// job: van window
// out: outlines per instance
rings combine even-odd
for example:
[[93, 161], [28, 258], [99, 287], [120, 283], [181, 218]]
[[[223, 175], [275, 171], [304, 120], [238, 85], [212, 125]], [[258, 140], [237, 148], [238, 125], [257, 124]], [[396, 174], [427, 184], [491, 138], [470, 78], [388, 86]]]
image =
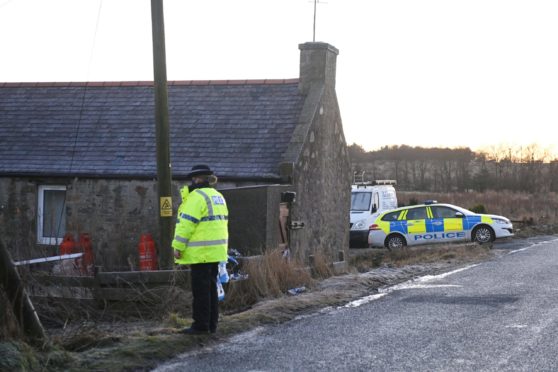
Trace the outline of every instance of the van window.
[[351, 195], [351, 211], [368, 211], [370, 208], [371, 196], [371, 192], [353, 192]]
[[373, 208], [375, 205], [375, 207], [377, 211], [380, 207], [380, 201], [378, 192], [376, 192], [374, 193]]

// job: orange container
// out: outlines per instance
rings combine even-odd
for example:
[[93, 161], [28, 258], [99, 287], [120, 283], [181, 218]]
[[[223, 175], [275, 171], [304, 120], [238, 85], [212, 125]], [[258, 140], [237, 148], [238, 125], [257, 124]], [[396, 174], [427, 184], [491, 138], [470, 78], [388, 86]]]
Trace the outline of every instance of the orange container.
[[140, 237], [140, 241], [138, 245], [139, 261], [139, 266], [141, 271], [157, 270], [157, 257], [155, 248], [155, 244], [152, 238], [151, 234], [142, 234]]
[[91, 239], [90, 235], [87, 233], [83, 233], [81, 234], [80, 235], [80, 244], [82, 252], [84, 253], [83, 258], [83, 265], [86, 269], [87, 268], [94, 264], [94, 258]]
[[60, 255], [70, 254], [74, 253], [75, 247], [75, 243], [73, 235], [71, 233], [67, 233], [64, 237], [62, 242], [60, 245]]

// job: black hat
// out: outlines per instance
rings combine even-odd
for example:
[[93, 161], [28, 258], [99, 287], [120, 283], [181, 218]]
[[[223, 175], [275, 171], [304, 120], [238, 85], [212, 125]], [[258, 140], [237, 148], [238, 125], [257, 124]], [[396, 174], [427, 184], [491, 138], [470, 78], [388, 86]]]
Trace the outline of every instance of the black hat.
[[196, 165], [192, 167], [191, 172], [187, 174], [187, 177], [190, 178], [196, 176], [208, 175], [212, 175], [215, 173], [206, 165]]

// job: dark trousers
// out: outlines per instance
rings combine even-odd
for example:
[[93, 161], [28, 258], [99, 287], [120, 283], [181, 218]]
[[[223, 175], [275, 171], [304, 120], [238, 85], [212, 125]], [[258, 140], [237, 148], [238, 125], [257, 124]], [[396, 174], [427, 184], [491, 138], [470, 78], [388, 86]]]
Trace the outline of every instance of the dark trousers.
[[217, 285], [218, 263], [206, 263], [204, 264], [194, 264], [190, 265], [191, 269], [191, 283], [193, 298], [193, 321], [192, 328], [204, 331], [210, 330], [214, 332], [217, 328], [218, 318], [218, 302]]

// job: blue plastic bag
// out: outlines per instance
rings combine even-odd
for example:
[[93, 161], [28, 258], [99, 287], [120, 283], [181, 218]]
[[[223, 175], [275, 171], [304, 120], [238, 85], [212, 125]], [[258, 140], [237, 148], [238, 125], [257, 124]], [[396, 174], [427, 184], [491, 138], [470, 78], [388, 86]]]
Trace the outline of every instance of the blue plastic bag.
[[225, 297], [225, 293], [222, 285], [220, 281], [217, 281], [217, 285], [218, 301], [223, 301]]
[[226, 267], [226, 262], [220, 262], [218, 268], [219, 269], [218, 274], [218, 281], [222, 284], [228, 283], [230, 278]]

